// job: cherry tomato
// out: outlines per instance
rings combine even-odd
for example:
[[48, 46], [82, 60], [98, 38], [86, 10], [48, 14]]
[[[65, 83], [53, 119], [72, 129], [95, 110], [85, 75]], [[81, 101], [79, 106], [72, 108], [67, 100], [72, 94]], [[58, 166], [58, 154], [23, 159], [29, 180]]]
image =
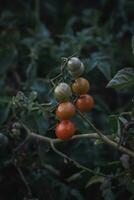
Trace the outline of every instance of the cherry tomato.
[[64, 120], [62, 121], [58, 124], [57, 125], [55, 131], [55, 135], [56, 133], [57, 138], [64, 140], [66, 140], [70, 138], [74, 135], [76, 129], [75, 126], [71, 121], [67, 120]]
[[77, 78], [81, 76], [84, 72], [85, 68], [82, 62], [81, 65], [78, 69], [77, 69], [74, 71], [69, 70], [70, 75], [75, 78]]
[[72, 95], [72, 93], [71, 89], [69, 85], [65, 83], [59, 83], [61, 84], [57, 85], [54, 91], [54, 95], [57, 100], [61, 102], [63, 102], [69, 100], [70, 96]]
[[68, 70], [72, 71], [76, 71], [77, 70], [81, 67], [81, 63], [80, 59], [76, 57], [71, 57], [73, 58], [70, 58], [67, 64]]
[[85, 94], [89, 91], [90, 85], [88, 81], [89, 80], [87, 80], [84, 78], [80, 77], [79, 79], [78, 77], [72, 85], [72, 91], [77, 94]]
[[83, 64], [80, 60], [80, 59], [76, 57], [71, 57], [73, 58], [70, 58], [67, 64], [68, 71], [71, 75], [72, 77], [76, 78], [82, 75], [83, 73], [85, 68]]
[[93, 97], [87, 94], [83, 94], [85, 95], [81, 95], [77, 100], [76, 103], [76, 107], [82, 112], [86, 111], [90, 111], [94, 106], [94, 101]]
[[64, 103], [60, 103], [56, 111], [56, 116], [60, 119], [62, 120], [65, 119], [63, 120], [71, 118], [75, 113], [75, 106], [70, 102], [62, 102]]

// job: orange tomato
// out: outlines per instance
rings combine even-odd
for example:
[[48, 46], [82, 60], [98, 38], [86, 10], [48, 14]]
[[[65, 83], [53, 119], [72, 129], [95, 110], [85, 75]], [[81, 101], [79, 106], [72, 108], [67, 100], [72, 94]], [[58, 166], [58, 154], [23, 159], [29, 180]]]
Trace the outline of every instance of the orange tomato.
[[79, 95], [84, 94], [85, 94], [89, 91], [90, 87], [89, 81], [84, 78], [80, 77], [79, 79], [78, 77], [72, 85], [72, 91], [77, 94], [81, 94]]
[[90, 111], [94, 106], [94, 101], [93, 97], [87, 94], [83, 95], [82, 95], [76, 100], [76, 104], [75, 104], [78, 109], [82, 112], [86, 111]]
[[62, 102], [64, 103], [60, 103], [56, 110], [56, 115], [59, 119], [63, 120], [71, 118], [75, 113], [75, 106], [70, 102]]

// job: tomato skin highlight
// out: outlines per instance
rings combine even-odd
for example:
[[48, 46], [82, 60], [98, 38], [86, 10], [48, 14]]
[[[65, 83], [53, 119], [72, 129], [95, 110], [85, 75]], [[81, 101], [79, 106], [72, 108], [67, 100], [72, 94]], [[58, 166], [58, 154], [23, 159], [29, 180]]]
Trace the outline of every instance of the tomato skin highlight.
[[93, 97], [87, 94], [83, 95], [79, 95], [81, 96], [77, 99], [75, 104], [78, 109], [82, 112], [89, 111], [93, 108], [95, 103], [94, 104], [94, 100]]
[[66, 140], [70, 138], [74, 135], [76, 129], [74, 124], [69, 120], [64, 120], [62, 121], [58, 124], [56, 125], [55, 132], [57, 138], [64, 140]]
[[79, 95], [84, 94], [85, 94], [89, 91], [90, 87], [89, 81], [84, 78], [80, 77], [79, 79], [78, 77], [72, 85], [72, 91], [77, 94], [81, 94]]
[[60, 103], [56, 110], [56, 115], [59, 119], [64, 120], [70, 119], [75, 113], [75, 106], [70, 102], [62, 102], [64, 103]]

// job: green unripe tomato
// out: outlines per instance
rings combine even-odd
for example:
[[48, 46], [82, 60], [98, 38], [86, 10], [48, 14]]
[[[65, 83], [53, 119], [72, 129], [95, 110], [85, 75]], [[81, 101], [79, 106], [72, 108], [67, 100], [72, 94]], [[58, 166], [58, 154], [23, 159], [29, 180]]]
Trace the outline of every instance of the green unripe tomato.
[[73, 58], [70, 58], [67, 64], [68, 70], [72, 72], [79, 70], [81, 67], [81, 63], [80, 59], [76, 57], [71, 57]]
[[8, 144], [8, 140], [7, 136], [3, 135], [5, 134], [0, 133], [0, 147], [6, 147]]
[[81, 65], [80, 68], [75, 71], [69, 71], [69, 73], [70, 73], [72, 77], [77, 78], [81, 76], [84, 72], [85, 68], [82, 62], [81, 61]]
[[64, 101], [68, 101], [72, 94], [72, 93], [71, 89], [69, 85], [63, 82], [64, 83], [59, 83], [61, 84], [57, 85], [54, 91], [54, 95], [57, 101], [64, 102]]

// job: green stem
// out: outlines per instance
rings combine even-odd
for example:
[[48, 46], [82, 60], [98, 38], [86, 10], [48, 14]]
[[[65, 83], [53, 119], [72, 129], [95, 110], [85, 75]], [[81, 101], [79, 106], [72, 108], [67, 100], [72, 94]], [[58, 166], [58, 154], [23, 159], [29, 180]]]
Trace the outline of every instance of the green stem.
[[18, 164], [15, 162], [14, 163], [14, 164], [21, 178], [21, 179], [23, 182], [26, 188], [28, 193], [28, 197], [32, 198], [30, 197], [32, 197], [32, 193], [30, 188], [29, 185], [29, 184], [26, 179], [20, 167], [16, 165]]
[[118, 143], [110, 139], [106, 136], [92, 124], [78, 109], [77, 112], [81, 118], [85, 120], [97, 133], [101, 140], [103, 141], [110, 146], [114, 147], [114, 148], [123, 152], [124, 153], [126, 153], [132, 157], [134, 157], [134, 153], [133, 151], [122, 146], [120, 145], [119, 147]]
[[102, 176], [107, 178], [108, 176], [102, 173], [96, 172], [91, 169], [86, 167], [82, 165], [76, 161], [69, 157], [68, 156], [57, 149], [52, 141], [50, 143], [51, 147], [55, 153], [56, 153], [65, 159], [66, 159], [74, 164], [76, 167], [88, 172], [95, 175]]
[[77, 112], [81, 118], [85, 120], [87, 123], [89, 125], [97, 132], [100, 137], [103, 137], [103, 135], [100, 130], [97, 129], [92, 122], [88, 120], [86, 116], [84, 116], [77, 108]]

